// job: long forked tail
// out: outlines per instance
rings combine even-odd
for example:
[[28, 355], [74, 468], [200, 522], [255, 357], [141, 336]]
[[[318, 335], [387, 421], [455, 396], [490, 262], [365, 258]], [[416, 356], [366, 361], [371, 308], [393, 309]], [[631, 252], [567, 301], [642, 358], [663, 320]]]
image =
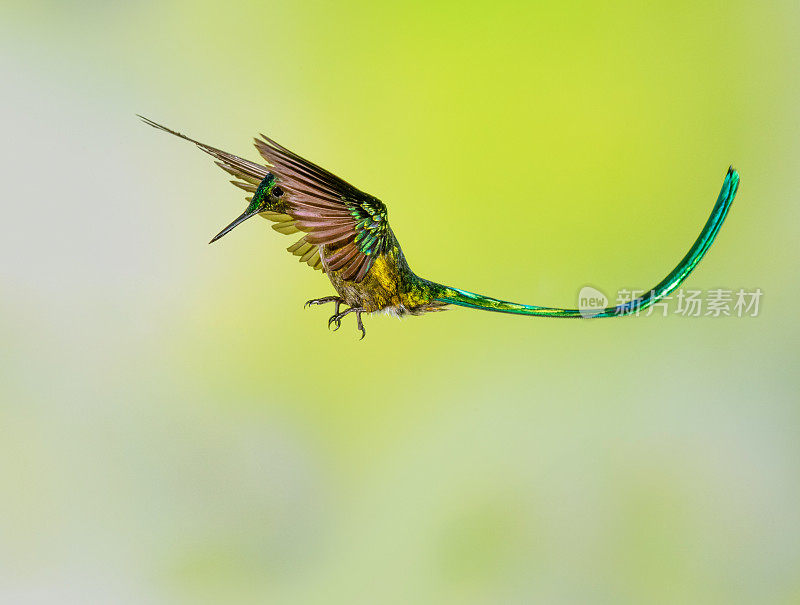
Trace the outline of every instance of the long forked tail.
[[739, 183], [739, 173], [731, 166], [728, 171], [717, 201], [708, 220], [697, 239], [684, 257], [672, 271], [648, 293], [638, 298], [613, 307], [597, 309], [564, 309], [521, 304], [504, 301], [445, 286], [440, 296], [436, 300], [444, 303], [497, 312], [534, 316], [575, 318], [582, 317], [612, 317], [626, 315], [648, 307], [677, 288], [691, 273], [710, 247], [723, 223], [736, 194]]

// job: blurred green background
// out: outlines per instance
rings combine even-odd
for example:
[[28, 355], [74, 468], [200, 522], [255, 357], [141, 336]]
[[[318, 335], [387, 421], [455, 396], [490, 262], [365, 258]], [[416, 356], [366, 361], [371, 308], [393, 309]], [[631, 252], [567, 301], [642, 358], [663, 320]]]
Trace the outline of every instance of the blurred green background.
[[[800, 11], [796, 2], [412, 3], [25, 2], [6, 0], [0, 9], [1, 194], [4, 225], [0, 253], [0, 600], [11, 603], [800, 603], [799, 321], [792, 311], [799, 299]], [[201, 152], [139, 123], [137, 112], [227, 150], [257, 160], [250, 138], [261, 131], [384, 200], [409, 262], [418, 274], [459, 287], [521, 302], [573, 307], [580, 287], [648, 289], [676, 264], [704, 224], [730, 162], [742, 173], [742, 188], [719, 238], [686, 286], [762, 289], [761, 313], [755, 318], [644, 317], [592, 322], [521, 318], [459, 309], [415, 319], [369, 318], [363, 343], [348, 317], [339, 333], [326, 330], [328, 309], [303, 310], [304, 300], [333, 293], [328, 281], [283, 251], [293, 241], [251, 221], [213, 247], [205, 242], [244, 208], [243, 196]]]

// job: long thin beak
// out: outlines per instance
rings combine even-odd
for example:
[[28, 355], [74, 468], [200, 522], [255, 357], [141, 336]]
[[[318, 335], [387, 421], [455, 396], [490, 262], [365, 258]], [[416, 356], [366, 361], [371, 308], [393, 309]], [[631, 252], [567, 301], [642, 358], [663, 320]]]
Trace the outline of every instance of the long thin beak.
[[220, 232], [216, 236], [211, 239], [209, 243], [213, 243], [228, 233], [240, 224], [251, 217], [256, 215], [260, 212], [256, 209], [251, 211], [248, 209]]

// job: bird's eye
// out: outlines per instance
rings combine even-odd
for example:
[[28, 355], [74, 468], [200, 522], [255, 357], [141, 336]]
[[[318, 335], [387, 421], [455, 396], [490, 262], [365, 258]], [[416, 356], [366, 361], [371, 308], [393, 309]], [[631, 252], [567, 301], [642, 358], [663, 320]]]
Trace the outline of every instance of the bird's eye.
[[283, 195], [284, 191], [278, 186], [274, 186], [271, 192], [272, 196], [276, 197], [280, 197]]

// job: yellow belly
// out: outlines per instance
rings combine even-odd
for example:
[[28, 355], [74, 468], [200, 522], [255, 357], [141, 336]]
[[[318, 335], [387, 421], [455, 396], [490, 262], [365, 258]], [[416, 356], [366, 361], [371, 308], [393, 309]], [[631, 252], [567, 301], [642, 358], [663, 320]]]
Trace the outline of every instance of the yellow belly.
[[327, 275], [336, 290], [349, 306], [360, 307], [369, 313], [389, 308], [405, 306], [401, 292], [400, 276], [396, 265], [387, 256], [383, 255], [376, 258], [363, 280], [359, 283], [343, 280], [340, 275], [341, 271], [327, 271]]
[[[362, 281], [358, 283], [342, 279], [339, 271], [328, 271], [326, 265], [326, 273], [337, 292], [350, 307], [360, 307], [369, 312], [386, 310], [401, 315], [408, 314], [418, 314], [432, 310], [438, 310], [442, 305], [431, 301], [428, 294], [413, 286], [411, 282], [413, 276], [397, 248], [392, 248], [377, 257]], [[325, 265], [325, 249], [321, 255]]]

